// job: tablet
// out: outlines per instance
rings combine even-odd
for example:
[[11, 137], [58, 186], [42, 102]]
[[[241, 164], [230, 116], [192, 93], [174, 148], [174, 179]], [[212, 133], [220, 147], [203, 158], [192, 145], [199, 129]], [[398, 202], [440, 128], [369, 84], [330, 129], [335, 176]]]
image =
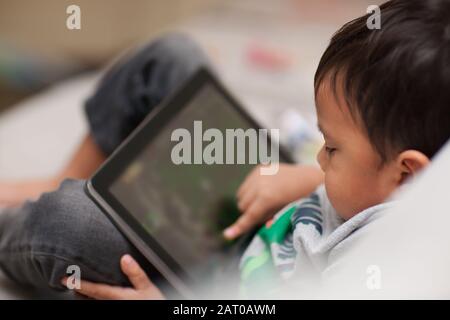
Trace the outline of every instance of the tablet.
[[[206, 152], [205, 132], [209, 131], [216, 139], [223, 135], [222, 148], [231, 152], [225, 145], [228, 130], [237, 129], [260, 131], [261, 127], [239, 104], [207, 69], [201, 69], [183, 86], [168, 98], [143, 121], [86, 183], [86, 192], [118, 228], [181, 296], [189, 298], [198, 296], [197, 289], [203, 285], [224, 276], [229, 270], [237, 276], [239, 271], [227, 267], [235, 264], [246, 241], [227, 242], [221, 232], [239, 216], [235, 198], [238, 187], [256, 164], [249, 161], [232, 163], [226, 159], [226, 151]], [[266, 147], [268, 151], [274, 142], [269, 136], [259, 142], [259, 147]], [[289, 156], [279, 147], [279, 162], [291, 162]], [[245, 151], [246, 159], [250, 160], [250, 148]], [[206, 153], [215, 160], [207, 159]], [[224, 157], [222, 163], [218, 156]], [[201, 149], [197, 144], [203, 144]]]

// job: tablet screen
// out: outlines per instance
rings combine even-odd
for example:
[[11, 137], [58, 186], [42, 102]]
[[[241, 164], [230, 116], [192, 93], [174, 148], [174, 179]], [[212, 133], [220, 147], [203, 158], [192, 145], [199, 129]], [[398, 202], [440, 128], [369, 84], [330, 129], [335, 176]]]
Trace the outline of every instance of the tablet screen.
[[[206, 84], [195, 95], [156, 135], [150, 139], [148, 144], [110, 186], [110, 191], [117, 199], [141, 224], [145, 229], [193, 279], [201, 279], [209, 269], [215, 269], [228, 245], [222, 236], [222, 230], [237, 218], [238, 212], [235, 199], [238, 187], [255, 164], [193, 164], [195, 155], [199, 149], [195, 149], [202, 137], [199, 133], [198, 120], [202, 125], [202, 132], [210, 128], [219, 129], [223, 134], [225, 144], [226, 129], [245, 129], [254, 128], [230, 103], [214, 86]], [[174, 149], [180, 141], [171, 141], [173, 131], [180, 128], [188, 130], [191, 137], [190, 142], [191, 150], [182, 149], [190, 155], [192, 164], [175, 164], [172, 154]], [[204, 141], [202, 151], [208, 143]], [[197, 123], [197, 129], [193, 129]]]

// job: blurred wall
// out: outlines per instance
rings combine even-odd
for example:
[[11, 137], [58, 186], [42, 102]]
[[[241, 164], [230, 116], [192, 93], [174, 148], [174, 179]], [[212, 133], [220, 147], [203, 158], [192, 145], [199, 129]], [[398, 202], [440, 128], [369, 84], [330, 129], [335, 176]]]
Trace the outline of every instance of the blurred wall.
[[[193, 15], [215, 1], [211, 0], [134, 0], [130, 1], [116, 0], [48, 0], [31, 1], [27, 0], [0, 0], [0, 40], [7, 41], [25, 48], [29, 48], [41, 53], [51, 55], [64, 55], [79, 59], [87, 63], [94, 64], [100, 63], [127, 45], [160, 32], [174, 24]], [[66, 25], [66, 8], [73, 3], [81, 7], [82, 30], [67, 30]]]
[[[130, 1], [112, 0], [0, 0], [0, 111], [48, 85], [83, 71], [104, 65], [112, 57], [125, 48], [165, 31], [200, 13], [216, 1], [212, 0], [134, 0]], [[66, 12], [67, 6], [77, 4], [81, 9], [81, 30], [69, 30], [66, 26], [66, 21], [69, 16]]]

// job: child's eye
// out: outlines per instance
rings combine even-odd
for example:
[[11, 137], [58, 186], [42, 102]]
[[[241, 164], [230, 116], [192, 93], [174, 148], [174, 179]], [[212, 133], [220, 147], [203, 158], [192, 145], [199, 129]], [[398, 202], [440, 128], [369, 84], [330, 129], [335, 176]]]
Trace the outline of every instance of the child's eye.
[[331, 156], [336, 150], [336, 148], [329, 147], [325, 146], [325, 150], [328, 155]]

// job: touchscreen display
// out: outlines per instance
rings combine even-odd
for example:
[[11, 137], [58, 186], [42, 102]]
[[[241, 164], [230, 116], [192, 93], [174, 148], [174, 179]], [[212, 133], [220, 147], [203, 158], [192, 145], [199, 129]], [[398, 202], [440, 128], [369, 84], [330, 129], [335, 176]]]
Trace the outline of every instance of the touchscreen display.
[[[230, 245], [222, 236], [222, 231], [236, 219], [239, 213], [236, 204], [236, 190], [255, 164], [220, 164], [205, 164], [203, 158], [201, 164], [195, 164], [195, 154], [199, 152], [195, 145], [203, 138], [198, 129], [199, 120], [202, 125], [202, 132], [210, 128], [220, 129], [225, 141], [226, 129], [247, 129], [253, 127], [228, 101], [215, 87], [206, 84], [179, 113], [173, 117], [155, 137], [149, 138], [149, 143], [125, 171], [111, 184], [110, 191], [116, 198], [143, 226], [150, 234], [194, 280], [203, 278], [206, 272], [220, 264], [221, 254]], [[171, 140], [173, 131], [180, 128], [188, 130], [191, 136], [190, 143], [191, 150], [183, 149], [192, 160], [190, 164], [175, 164], [172, 154], [174, 149], [181, 142]], [[203, 148], [209, 143], [204, 141]]]

